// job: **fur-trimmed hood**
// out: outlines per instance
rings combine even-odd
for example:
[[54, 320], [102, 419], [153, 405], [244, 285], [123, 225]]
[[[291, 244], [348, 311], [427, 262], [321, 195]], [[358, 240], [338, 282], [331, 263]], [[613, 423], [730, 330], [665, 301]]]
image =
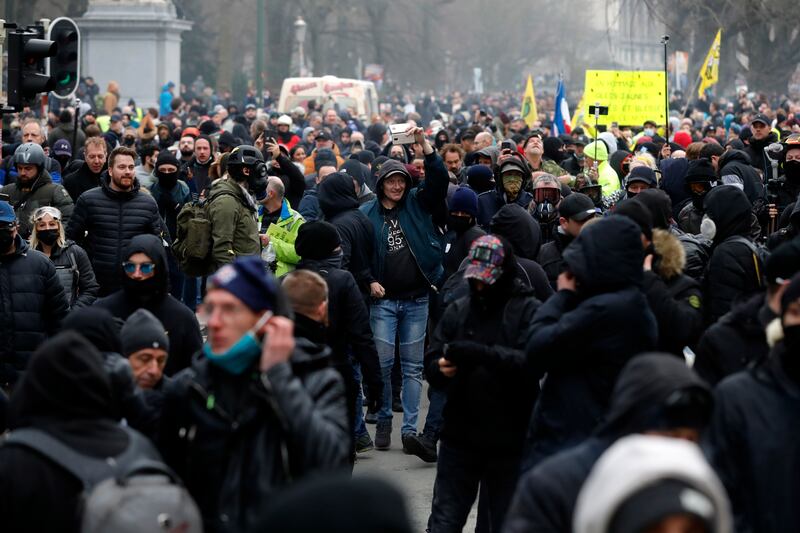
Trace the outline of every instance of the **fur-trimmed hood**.
[[686, 253], [680, 241], [667, 230], [659, 229], [654, 229], [652, 242], [656, 253], [659, 258], [657, 266], [657, 272], [659, 276], [666, 280], [671, 279], [683, 273], [686, 263]]

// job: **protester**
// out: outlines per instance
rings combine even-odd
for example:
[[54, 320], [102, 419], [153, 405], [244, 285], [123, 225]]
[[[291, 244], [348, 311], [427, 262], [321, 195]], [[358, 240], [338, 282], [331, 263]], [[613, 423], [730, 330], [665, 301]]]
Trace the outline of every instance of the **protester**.
[[65, 176], [63, 182], [64, 186], [69, 193], [73, 201], [77, 203], [79, 197], [85, 192], [96, 187], [101, 186], [103, 173], [106, 169], [107, 159], [107, 147], [105, 141], [99, 137], [91, 137], [86, 140], [84, 151], [84, 159], [83, 164], [75, 171]]

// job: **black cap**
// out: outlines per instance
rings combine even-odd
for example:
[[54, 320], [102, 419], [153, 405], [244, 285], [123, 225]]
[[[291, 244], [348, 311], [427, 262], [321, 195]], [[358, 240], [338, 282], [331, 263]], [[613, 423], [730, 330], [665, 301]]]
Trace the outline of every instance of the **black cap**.
[[751, 119], [750, 124], [752, 124], [756, 122], [761, 122], [763, 123], [767, 126], [771, 126], [771, 120], [764, 114], [762, 113], [758, 113]]
[[698, 159], [696, 160], [689, 161], [685, 179], [687, 183], [716, 181], [717, 177], [714, 169], [710, 161], [706, 159]]
[[800, 238], [795, 238], [790, 241], [784, 243], [779, 246], [771, 253], [766, 262], [765, 269], [768, 283], [772, 285], [776, 285], [789, 280], [798, 272], [800, 272]]
[[331, 141], [332, 139], [329, 133], [325, 130], [321, 130], [317, 132], [315, 139], [315, 140], [319, 141], [317, 140]]
[[657, 179], [654, 171], [650, 168], [646, 166], [639, 166], [632, 169], [626, 179], [626, 186], [631, 183], [636, 182], [642, 182], [647, 184], [651, 187], [657, 187]]
[[558, 207], [559, 215], [567, 219], [571, 219], [578, 222], [582, 222], [597, 215], [597, 210], [592, 200], [585, 194], [579, 192], [575, 192], [563, 198]]
[[586, 146], [590, 142], [588, 137], [584, 135], [579, 135], [574, 138], [573, 144], [574, 143], [575, 145]]

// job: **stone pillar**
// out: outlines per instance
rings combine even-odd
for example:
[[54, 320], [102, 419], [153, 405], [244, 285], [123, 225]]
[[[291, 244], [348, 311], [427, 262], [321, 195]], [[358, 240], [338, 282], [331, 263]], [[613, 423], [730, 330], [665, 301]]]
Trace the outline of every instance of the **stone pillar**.
[[133, 98], [139, 108], [157, 107], [162, 86], [171, 80], [175, 84], [176, 96], [180, 85], [181, 32], [190, 30], [192, 22], [177, 18], [175, 8], [170, 0], [90, 0], [86, 14], [76, 20], [81, 32], [81, 76], [93, 76], [100, 89], [100, 93], [104, 94], [109, 81], [116, 81], [120, 88], [120, 107], [124, 106], [129, 98]]

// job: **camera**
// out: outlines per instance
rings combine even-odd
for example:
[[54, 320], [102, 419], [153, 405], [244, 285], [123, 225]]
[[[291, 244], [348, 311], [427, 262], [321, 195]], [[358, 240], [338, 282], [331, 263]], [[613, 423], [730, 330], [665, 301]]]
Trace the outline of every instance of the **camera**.
[[389, 126], [392, 143], [396, 145], [407, 145], [415, 143], [414, 135], [407, 132], [411, 127], [409, 123], [404, 123], [402, 124], [393, 124]]

